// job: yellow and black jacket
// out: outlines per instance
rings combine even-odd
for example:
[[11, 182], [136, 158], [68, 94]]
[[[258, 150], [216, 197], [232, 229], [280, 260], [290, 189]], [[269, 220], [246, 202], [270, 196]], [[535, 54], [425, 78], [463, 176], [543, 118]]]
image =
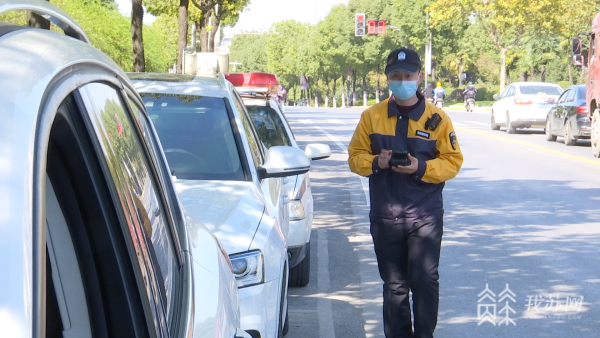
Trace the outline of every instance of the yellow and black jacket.
[[[456, 176], [463, 162], [463, 157], [450, 118], [440, 109], [428, 103], [418, 93], [419, 105], [405, 116], [401, 116], [394, 101], [385, 100], [364, 111], [348, 148], [349, 156], [349, 165], [352, 172], [369, 177], [371, 212], [371, 219], [386, 219], [398, 222], [433, 221], [442, 219], [443, 213], [442, 193], [444, 182]], [[413, 174], [399, 174], [390, 169], [382, 170], [377, 166], [377, 156], [383, 149], [400, 151], [406, 150], [419, 160], [418, 171]], [[435, 113], [440, 115], [441, 121], [435, 130], [426, 129], [425, 124]]]

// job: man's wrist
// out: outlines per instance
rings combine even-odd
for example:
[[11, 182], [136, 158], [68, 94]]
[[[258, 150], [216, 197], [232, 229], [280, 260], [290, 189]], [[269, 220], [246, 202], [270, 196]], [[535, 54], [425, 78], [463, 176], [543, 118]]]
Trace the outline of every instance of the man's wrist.
[[372, 166], [372, 170], [374, 174], [377, 174], [381, 172], [382, 168], [380, 168], [378, 164], [379, 160], [379, 156], [376, 156], [373, 161]]

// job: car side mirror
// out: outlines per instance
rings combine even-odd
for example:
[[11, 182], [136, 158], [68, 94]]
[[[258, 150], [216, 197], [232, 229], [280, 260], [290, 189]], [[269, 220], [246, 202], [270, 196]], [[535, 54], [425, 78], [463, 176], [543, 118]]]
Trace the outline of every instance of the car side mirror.
[[288, 146], [274, 146], [268, 149], [265, 163], [261, 166], [257, 168], [258, 175], [260, 179], [275, 177], [282, 177], [298, 175], [308, 172], [310, 168], [310, 160], [303, 151], [297, 148]]
[[327, 158], [331, 156], [331, 150], [329, 146], [329, 145], [317, 143], [311, 143], [306, 146], [304, 152], [309, 159], [314, 160], [318, 160]]
[[499, 95], [498, 94], [494, 94], [493, 97], [494, 100], [499, 100]]

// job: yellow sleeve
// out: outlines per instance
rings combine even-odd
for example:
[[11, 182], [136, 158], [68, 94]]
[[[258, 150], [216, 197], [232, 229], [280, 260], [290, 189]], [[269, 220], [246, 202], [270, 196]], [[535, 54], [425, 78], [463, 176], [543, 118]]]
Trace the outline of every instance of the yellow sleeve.
[[425, 182], [434, 183], [441, 183], [453, 178], [458, 174], [463, 162], [463, 156], [450, 118], [447, 115], [443, 117], [443, 121], [439, 128], [440, 128], [436, 145], [437, 157], [434, 159], [426, 161], [426, 169], [424, 174], [421, 179]]
[[366, 110], [361, 116], [361, 118], [358, 124], [348, 147], [349, 158], [348, 161], [351, 171], [362, 176], [369, 176], [374, 172], [372, 167], [374, 159], [377, 155], [372, 154], [370, 135], [372, 129], [367, 117]]

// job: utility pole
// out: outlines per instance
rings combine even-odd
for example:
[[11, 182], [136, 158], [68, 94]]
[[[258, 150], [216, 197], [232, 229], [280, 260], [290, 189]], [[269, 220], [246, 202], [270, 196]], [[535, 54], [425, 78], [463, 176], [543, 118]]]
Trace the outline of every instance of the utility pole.
[[432, 33], [429, 28], [429, 12], [427, 12], [426, 15], [426, 24], [427, 28], [428, 42], [426, 46], [425, 47], [425, 87], [427, 86], [428, 82], [428, 75], [431, 75], [432, 67]]

